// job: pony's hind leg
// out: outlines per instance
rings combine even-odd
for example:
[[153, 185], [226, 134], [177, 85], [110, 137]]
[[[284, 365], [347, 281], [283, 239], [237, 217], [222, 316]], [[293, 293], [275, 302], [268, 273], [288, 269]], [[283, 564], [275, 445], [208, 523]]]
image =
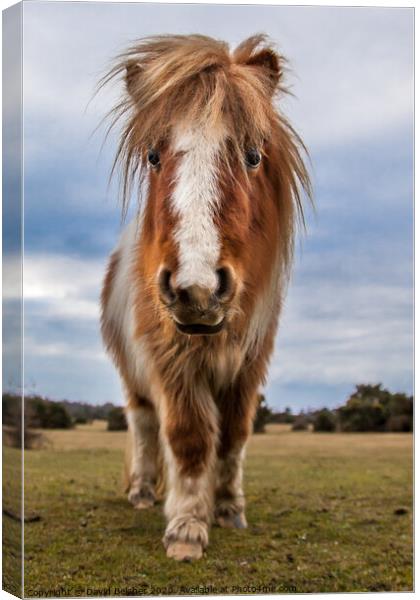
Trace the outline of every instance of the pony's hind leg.
[[143, 509], [153, 506], [156, 500], [156, 493], [155, 489], [157, 477], [159, 446], [159, 425], [154, 406], [145, 398], [135, 396], [134, 398], [130, 398], [126, 409], [126, 413], [131, 439], [131, 457], [129, 461], [129, 481], [128, 500], [137, 509]]
[[244, 447], [241, 443], [236, 449], [232, 450], [218, 459], [218, 475], [216, 488], [215, 507], [215, 520], [219, 526], [227, 528], [235, 528], [242, 529], [247, 527], [247, 523], [245, 513], [245, 499], [242, 484], [242, 467], [244, 452]]
[[242, 374], [238, 379], [236, 386], [232, 386], [218, 400], [221, 422], [221, 430], [220, 443], [218, 449], [218, 465], [215, 498], [215, 522], [222, 527], [243, 529], [247, 527], [245, 512], [245, 500], [242, 481], [242, 466], [245, 453], [245, 444], [252, 430], [252, 424], [256, 406], [256, 395], [249, 383], [246, 374]]

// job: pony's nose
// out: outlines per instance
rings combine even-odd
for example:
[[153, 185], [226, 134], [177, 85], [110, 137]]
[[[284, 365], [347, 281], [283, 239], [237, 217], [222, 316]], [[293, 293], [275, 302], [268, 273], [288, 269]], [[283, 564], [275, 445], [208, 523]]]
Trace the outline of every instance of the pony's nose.
[[217, 285], [214, 290], [197, 284], [186, 286], [175, 286], [171, 271], [164, 269], [159, 273], [158, 283], [160, 297], [162, 301], [169, 309], [177, 330], [182, 334], [195, 335], [211, 335], [219, 333], [225, 326], [225, 307], [234, 292], [233, 279], [229, 269], [221, 268], [216, 271]]
[[179, 332], [190, 335], [210, 335], [218, 333], [224, 328], [224, 314], [220, 303], [217, 297], [213, 291], [207, 288], [196, 285], [191, 286], [175, 289], [176, 300], [172, 307], [172, 317]]
[[193, 285], [186, 287], [178, 286], [174, 286], [173, 279], [171, 271], [163, 268], [159, 275], [158, 282], [160, 296], [164, 303], [173, 307], [177, 307], [181, 310], [193, 313], [197, 316], [202, 316], [218, 307], [218, 302], [217, 297], [210, 289], [197, 285]]
[[172, 306], [177, 305], [182, 308], [187, 309], [198, 314], [204, 314], [216, 310], [221, 302], [228, 301], [234, 292], [234, 279], [230, 267], [222, 267], [216, 270], [217, 286], [214, 290], [198, 285], [191, 285], [186, 287], [174, 285], [171, 271], [167, 269], [162, 269], [159, 275], [158, 282], [160, 296], [164, 303]]
[[174, 290], [176, 295], [177, 301], [180, 305], [194, 313], [198, 316], [204, 316], [208, 313], [218, 308], [219, 304], [217, 297], [212, 291], [207, 288], [202, 287], [198, 285], [192, 285], [184, 288], [179, 287]]

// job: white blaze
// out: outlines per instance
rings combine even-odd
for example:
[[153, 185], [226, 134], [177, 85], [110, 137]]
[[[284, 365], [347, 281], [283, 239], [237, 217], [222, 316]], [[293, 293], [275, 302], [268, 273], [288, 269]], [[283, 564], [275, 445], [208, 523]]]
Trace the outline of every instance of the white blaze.
[[216, 270], [221, 248], [219, 233], [214, 222], [214, 216], [220, 201], [217, 177], [217, 159], [221, 141], [221, 136], [198, 129], [196, 130], [182, 130], [175, 138], [175, 151], [183, 153], [179, 164], [172, 204], [179, 220], [175, 233], [175, 239], [179, 247], [179, 268], [176, 279], [176, 285], [183, 287], [198, 285], [212, 289], [217, 286]]

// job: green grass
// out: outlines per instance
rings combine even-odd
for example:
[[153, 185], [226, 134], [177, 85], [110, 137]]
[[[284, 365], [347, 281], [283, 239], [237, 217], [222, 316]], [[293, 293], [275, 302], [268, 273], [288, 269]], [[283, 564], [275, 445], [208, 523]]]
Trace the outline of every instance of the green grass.
[[[71, 450], [71, 439], [76, 447], [78, 431], [57, 434], [52, 449], [25, 452], [25, 510], [42, 516], [40, 521], [25, 524], [25, 595], [30, 596], [63, 586], [72, 590], [74, 595], [88, 595], [90, 590], [122, 589], [121, 595], [127, 595], [127, 588], [135, 588], [143, 594], [193, 592], [204, 586], [211, 587], [213, 592], [230, 593], [246, 592], [261, 586], [272, 592], [397, 591], [412, 590], [412, 436], [403, 434], [332, 434], [294, 433], [273, 427], [271, 433], [253, 437], [250, 443], [245, 473], [249, 528], [243, 532], [212, 528], [209, 547], [203, 560], [190, 564], [180, 564], [166, 558], [161, 542], [164, 526], [161, 505], [143, 513], [133, 510], [127, 502], [120, 485], [124, 448], [110, 442], [115, 434], [96, 431], [96, 441]], [[60, 449], [60, 435], [64, 441]]]

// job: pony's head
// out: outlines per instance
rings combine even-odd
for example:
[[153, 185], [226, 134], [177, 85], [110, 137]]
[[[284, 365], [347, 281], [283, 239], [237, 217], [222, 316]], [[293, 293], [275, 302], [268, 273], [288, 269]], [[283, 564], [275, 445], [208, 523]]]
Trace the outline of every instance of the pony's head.
[[276, 109], [274, 101], [277, 93], [284, 91], [282, 84], [284, 59], [266, 44], [264, 36], [255, 36], [246, 40], [231, 53], [225, 43], [203, 36], [185, 36], [163, 36], [143, 40], [123, 55], [107, 77], [106, 82], [119, 73], [125, 76], [126, 96], [114, 110], [115, 120], [122, 116], [127, 117], [116, 159], [121, 166], [124, 207], [135, 180], [146, 183], [147, 193], [143, 216], [139, 266], [146, 293], [151, 294], [162, 315], [171, 319], [179, 331], [189, 334], [209, 334], [221, 331], [268, 289], [274, 270], [287, 274], [292, 252], [296, 218], [303, 215], [298, 192], [301, 185], [309, 192], [309, 179], [300, 154], [301, 142], [287, 121]]

